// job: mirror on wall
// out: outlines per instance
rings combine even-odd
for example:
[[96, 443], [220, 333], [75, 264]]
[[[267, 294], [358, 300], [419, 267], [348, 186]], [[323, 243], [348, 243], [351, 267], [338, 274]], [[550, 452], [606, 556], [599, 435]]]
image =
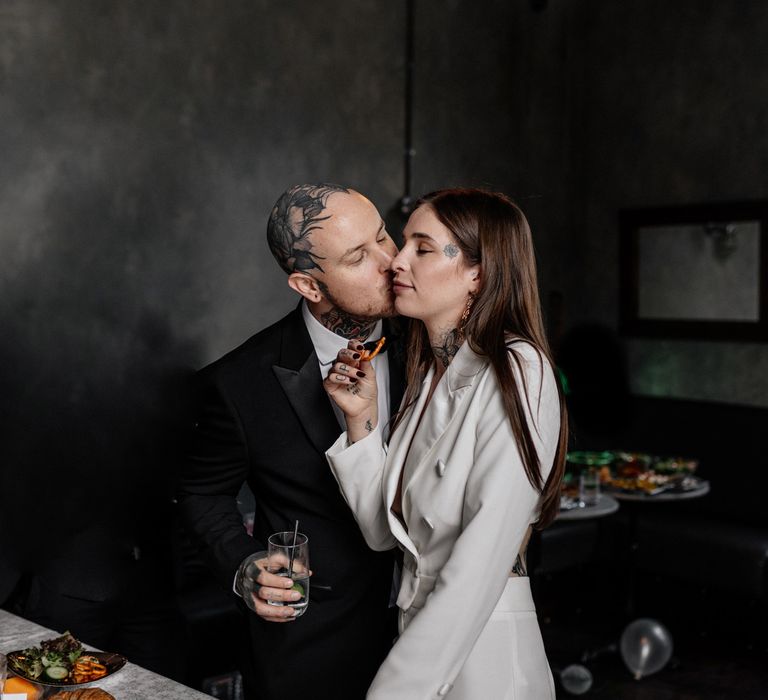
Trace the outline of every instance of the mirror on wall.
[[768, 200], [717, 204], [692, 205], [623, 210], [619, 213], [621, 273], [620, 292], [620, 329], [625, 335], [635, 336], [721, 340], [767, 340], [768, 334]]

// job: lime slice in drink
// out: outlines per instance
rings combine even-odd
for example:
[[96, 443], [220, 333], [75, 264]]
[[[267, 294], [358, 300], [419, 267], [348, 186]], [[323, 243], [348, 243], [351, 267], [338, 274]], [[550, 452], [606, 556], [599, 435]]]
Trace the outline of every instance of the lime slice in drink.
[[298, 591], [303, 598], [305, 595], [305, 591], [303, 587], [300, 583], [296, 582], [292, 585], [292, 590]]

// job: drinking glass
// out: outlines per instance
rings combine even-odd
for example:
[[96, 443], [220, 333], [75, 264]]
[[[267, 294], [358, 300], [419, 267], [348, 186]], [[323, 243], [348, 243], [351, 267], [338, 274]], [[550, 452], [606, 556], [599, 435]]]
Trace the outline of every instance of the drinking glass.
[[581, 472], [579, 483], [579, 496], [581, 501], [588, 506], [595, 505], [598, 503], [600, 494], [600, 478], [597, 470], [591, 468]]
[[301, 598], [297, 601], [284, 602], [280, 601], [267, 601], [268, 605], [283, 606], [290, 606], [296, 610], [295, 616], [299, 617], [305, 612], [309, 602], [310, 588], [309, 538], [304, 534], [298, 532], [294, 542], [294, 531], [273, 533], [268, 539], [268, 553], [267, 570], [275, 575], [289, 577], [293, 580], [293, 589], [301, 593]]

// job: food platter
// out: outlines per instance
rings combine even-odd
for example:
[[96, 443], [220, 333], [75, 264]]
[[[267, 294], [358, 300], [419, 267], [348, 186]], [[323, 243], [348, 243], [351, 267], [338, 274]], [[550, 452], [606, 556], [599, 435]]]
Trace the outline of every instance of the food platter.
[[24, 649], [8, 652], [7, 656], [9, 669], [15, 675], [30, 682], [45, 686], [60, 688], [81, 687], [106, 678], [123, 668], [127, 661], [125, 657], [117, 653], [86, 650], [79, 641], [67, 632], [58, 638], [42, 641], [39, 646], [32, 646]]
[[128, 660], [122, 655], [111, 652], [87, 652], [89, 656], [97, 658], [106, 668], [106, 673], [98, 678], [81, 682], [77, 682], [74, 678], [66, 678], [59, 680], [50, 679], [43, 676], [33, 677], [24, 671], [19, 662], [25, 658], [23, 650], [8, 652], [9, 669], [16, 675], [26, 680], [44, 686], [61, 688], [80, 687], [102, 680], [121, 670]]
[[677, 458], [660, 458], [638, 453], [617, 452], [611, 471], [600, 476], [605, 489], [615, 493], [652, 497], [667, 493], [683, 493], [700, 489], [702, 480], [693, 475], [698, 465], [696, 460]]
[[684, 483], [666, 485], [652, 490], [634, 489], [622, 489], [610, 487], [606, 487], [605, 491], [621, 501], [642, 501], [649, 502], [674, 501], [698, 498], [709, 493], [710, 487], [709, 481], [695, 477], [688, 477]]
[[584, 506], [585, 499], [580, 482], [588, 475], [593, 479], [599, 480], [600, 490], [622, 500], [677, 500], [705, 495], [709, 490], [708, 482], [695, 475], [699, 460], [682, 457], [664, 457], [643, 453], [620, 451], [605, 451], [601, 452], [569, 452], [567, 458], [568, 465], [561, 489], [561, 511]]
[[77, 682], [74, 678], [66, 678], [59, 680], [50, 679], [43, 676], [33, 677], [24, 671], [19, 663], [25, 659], [24, 650], [8, 652], [9, 669], [16, 675], [26, 680], [43, 686], [63, 688], [80, 687], [102, 680], [121, 670], [128, 660], [122, 655], [111, 652], [87, 652], [89, 656], [97, 658], [106, 668], [106, 673], [98, 678], [81, 682]]

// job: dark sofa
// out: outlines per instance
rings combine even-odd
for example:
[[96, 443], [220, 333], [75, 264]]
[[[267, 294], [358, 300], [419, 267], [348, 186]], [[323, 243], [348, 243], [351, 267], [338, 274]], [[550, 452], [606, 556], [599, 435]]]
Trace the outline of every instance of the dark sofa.
[[[697, 591], [708, 589], [729, 593], [737, 605], [767, 605], [768, 593], [768, 409], [706, 402], [648, 397], [629, 397], [619, 411], [624, 420], [611, 423], [608, 430], [596, 430], [597, 421], [579, 423], [580, 406], [572, 406], [572, 448], [582, 450], [618, 449], [668, 456], [690, 457], [699, 459], [698, 475], [711, 483], [709, 495], [685, 502], [623, 504], [620, 512], [608, 522], [557, 523], [541, 535], [535, 555], [534, 574], [545, 575], [587, 562], [612, 561], [615, 568], [626, 565], [625, 553], [616, 550], [631, 536], [637, 546], [634, 562], [639, 572], [665, 578]], [[606, 543], [606, 530], [614, 536]]]
[[710, 482], [711, 492], [702, 498], [684, 502], [660, 504], [637, 516], [638, 567], [704, 586], [710, 586], [761, 602], [768, 600], [768, 453], [768, 409], [715, 403], [654, 398], [638, 398], [633, 400], [632, 431], [625, 443], [628, 449], [667, 455], [695, 456], [700, 462], [698, 475]]

